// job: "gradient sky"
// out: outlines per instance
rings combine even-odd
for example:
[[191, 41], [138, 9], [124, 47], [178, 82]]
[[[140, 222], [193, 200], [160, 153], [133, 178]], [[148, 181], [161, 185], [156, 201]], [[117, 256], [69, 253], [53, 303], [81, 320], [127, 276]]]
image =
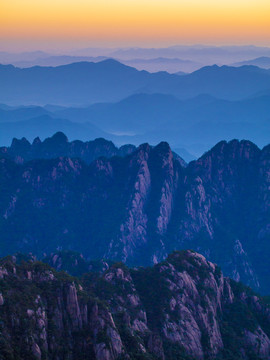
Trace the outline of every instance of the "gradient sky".
[[270, 45], [270, 0], [264, 0], [143, 0], [43, 0], [0, 0], [0, 49], [18, 50], [40, 48], [62, 48], [88, 46], [161, 46], [165, 45], [201, 43], [210, 44], [243, 44]]

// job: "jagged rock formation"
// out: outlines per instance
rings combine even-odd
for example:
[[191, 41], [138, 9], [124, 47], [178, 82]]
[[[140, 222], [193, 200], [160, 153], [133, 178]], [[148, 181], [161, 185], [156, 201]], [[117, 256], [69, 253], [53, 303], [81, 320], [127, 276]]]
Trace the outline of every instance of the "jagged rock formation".
[[151, 360], [202, 359], [239, 360], [270, 359], [270, 311], [264, 302], [244, 286], [224, 277], [217, 266], [207, 261], [202, 255], [189, 251], [173, 253], [163, 262], [151, 268], [129, 269], [121, 263], [115, 263], [102, 272], [89, 272], [79, 279], [57, 272], [43, 263], [34, 261], [26, 262], [13, 256], [0, 261], [0, 360], [15, 359], [19, 360], [30, 359], [72, 359], [114, 360], [119, 359], [135, 360], [140, 359]]
[[7, 158], [0, 159], [0, 209], [1, 255], [18, 252], [31, 252], [39, 256], [53, 252], [57, 249], [69, 249], [81, 252], [88, 259], [108, 258], [114, 260], [120, 260], [132, 265], [143, 265], [156, 263], [165, 258], [171, 251], [181, 249], [194, 249], [219, 265], [227, 276], [242, 281], [264, 293], [270, 292], [269, 277], [270, 266], [268, 261], [270, 253], [269, 238], [270, 220], [270, 145], [261, 150], [251, 142], [234, 140], [229, 142], [222, 141], [196, 161], [190, 162], [187, 167], [174, 157], [168, 144], [162, 142], [154, 148], [145, 143], [127, 157], [99, 158], [89, 165], [77, 158], [63, 157], [46, 160], [33, 160], [20, 165]]
[[86, 142], [80, 141], [78, 140], [69, 142], [65, 134], [59, 132], [43, 141], [41, 141], [38, 137], [34, 139], [32, 145], [25, 137], [20, 140], [14, 138], [10, 147], [0, 147], [0, 156], [12, 159], [17, 163], [23, 163], [23, 162], [35, 159], [49, 159], [61, 157], [66, 157], [79, 158], [88, 164], [100, 157], [126, 156], [136, 150], [135, 145], [124, 145], [118, 148], [110, 141], [101, 138]]

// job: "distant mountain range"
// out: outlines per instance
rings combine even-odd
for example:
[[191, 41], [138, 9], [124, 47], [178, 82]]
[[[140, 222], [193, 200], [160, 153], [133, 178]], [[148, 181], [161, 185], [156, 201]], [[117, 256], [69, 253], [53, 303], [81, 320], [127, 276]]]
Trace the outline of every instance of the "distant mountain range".
[[26, 68], [36, 66], [52, 66], [52, 67], [70, 64], [77, 62], [99, 62], [108, 59], [108, 57], [102, 56], [92, 57], [94, 56], [88, 57], [80, 56], [58, 55], [54, 55], [56, 56], [41, 57], [36, 59], [28, 60], [21, 60], [13, 61], [9, 64], [15, 65], [14, 66], [22, 68]]
[[[195, 45], [193, 46], [177, 45], [164, 48], [127, 48], [119, 49], [109, 52], [110, 56], [118, 58], [122, 60], [125, 59], [144, 58], [145, 59], [161, 57], [172, 58], [180, 58], [184, 60], [190, 60], [207, 65], [215, 63], [222, 64], [228, 64], [262, 56], [270, 56], [270, 47], [242, 46], [213, 46]], [[92, 54], [91, 48], [77, 51], [75, 52], [81, 55]]]
[[113, 60], [106, 60], [98, 63], [88, 63], [90, 62], [77, 63], [56, 67], [36, 67], [20, 69], [10, 65], [0, 66], [0, 75], [1, 81], [0, 96], [1, 102], [16, 104], [45, 104], [49, 103], [61, 105], [74, 104], [87, 104], [100, 101], [116, 101], [144, 86], [149, 77], [154, 76], [154, 77], [163, 78], [163, 74], [152, 75], [145, 72], [138, 72], [135, 68], [128, 67]]
[[[70, 120], [84, 122], [89, 121], [108, 133], [132, 133], [140, 135], [140, 140], [154, 142], [161, 141], [164, 137], [175, 146], [182, 144], [189, 146], [193, 143], [213, 144], [223, 138], [250, 138], [262, 146], [269, 141], [270, 119], [270, 96], [264, 96], [238, 101], [221, 100], [207, 95], [203, 95], [184, 101], [170, 95], [156, 94], [137, 94], [129, 97], [117, 103], [111, 104], [98, 104], [85, 108], [64, 109], [55, 113], [58, 117], [62, 117]], [[205, 131], [201, 131], [204, 127]]]
[[270, 69], [270, 57], [259, 57], [254, 59], [238, 62], [239, 63], [234, 63], [233, 66], [241, 66], [248, 65], [257, 66], [263, 68]]
[[41, 116], [50, 115], [50, 112], [45, 109], [45, 108], [37, 106], [33, 106], [11, 107], [5, 105], [0, 104], [0, 123], [5, 122], [14, 122], [28, 120], [37, 117]]
[[[253, 66], [232, 67], [228, 66], [210, 66], [202, 68], [190, 74], [170, 74], [166, 72], [151, 73], [139, 70], [110, 59], [98, 62], [83, 62], [54, 67], [34, 67], [21, 69], [10, 65], [0, 65], [0, 145], [8, 145], [14, 137], [26, 137], [31, 141], [38, 136], [43, 139], [58, 131], [64, 131], [71, 140], [79, 139], [85, 141], [101, 137], [112, 140], [119, 146], [129, 142], [135, 145], [145, 142], [156, 144], [164, 139], [170, 142], [173, 149], [185, 149], [180, 153], [188, 161], [197, 157], [220, 140], [235, 138], [252, 140], [260, 146], [266, 145], [269, 141], [269, 125], [270, 71]], [[24, 54], [25, 61], [36, 55], [45, 60], [48, 54]], [[202, 50], [194, 47], [193, 52]], [[165, 60], [157, 57], [156, 62]], [[170, 62], [177, 61], [171, 57]], [[225, 49], [216, 49], [217, 52]]]
[[[151, 72], [166, 71], [170, 73], [174, 73], [182, 71], [182, 73], [195, 71], [204, 65], [194, 61], [188, 60], [184, 60], [177, 58], [170, 58], [158, 57], [160, 58], [144, 59], [140, 59], [118, 60], [123, 64], [131, 66], [139, 70], [145, 70]], [[99, 62], [103, 60], [110, 59], [109, 57], [101, 56], [93, 57], [83, 56], [54, 55], [56, 56], [41, 57], [36, 59], [28, 60], [21, 60], [11, 61], [10, 64], [22, 68], [26, 68], [36, 66], [58, 66], [70, 64], [77, 62]], [[1, 60], [1, 54], [0, 57]]]
[[[89, 259], [105, 258], [123, 261], [136, 266], [159, 262], [175, 249], [194, 249], [219, 265], [228, 276], [242, 281], [263, 293], [269, 293], [269, 258], [270, 254], [269, 239], [269, 186], [270, 146], [261, 149], [249, 141], [222, 141], [200, 158], [186, 165], [182, 160], [173, 154], [168, 144], [163, 142], [155, 147], [144, 144], [136, 149], [129, 146], [118, 150], [103, 140], [87, 143], [76, 142], [68, 143], [64, 135], [58, 135], [41, 143], [37, 138], [32, 146], [25, 139], [14, 141], [10, 149], [1, 148], [0, 173], [0, 208], [1, 256], [19, 251], [25, 253], [31, 252], [39, 256], [60, 249], [67, 249], [81, 252]], [[99, 158], [90, 163], [92, 158], [121, 154], [125, 157]], [[35, 160], [22, 161], [27, 158]]]
[[245, 46], [214, 46], [194, 45], [192, 46], [173, 46], [165, 48], [93, 48], [79, 49], [62, 53], [53, 54], [42, 51], [36, 51], [20, 53], [16, 53], [0, 52], [0, 63], [5, 64], [12, 64], [21, 67], [26, 67], [38, 65], [43, 66], [54, 66], [67, 64], [72, 62], [85, 61], [96, 61], [108, 58], [113, 58], [140, 70], [143, 69], [151, 72], [160, 71], [167, 71], [171, 73], [180, 71], [189, 72], [193, 71], [201, 67], [215, 64], [226, 65], [251, 59], [261, 57], [270, 57], [270, 51], [268, 47]]
[[43, 51], [38, 51], [20, 52], [16, 53], [4, 51], [0, 51], [0, 63], [3, 64], [12, 64], [13, 62], [20, 61], [29, 61], [40, 58], [45, 58], [49, 56], [50, 56], [50, 54]]
[[222, 139], [228, 140], [232, 138], [245, 139], [250, 139], [255, 142], [261, 147], [269, 143], [270, 123], [270, 92], [265, 91], [255, 96], [237, 101], [221, 100], [209, 95], [200, 95], [188, 100], [181, 100], [172, 95], [162, 94], [136, 94], [114, 103], [101, 103], [86, 107], [65, 107], [48, 105], [44, 107], [25, 106], [16, 108], [0, 104], [0, 145], [8, 145], [14, 137], [20, 138], [25, 137], [32, 141], [38, 136], [42, 139], [52, 135], [58, 131], [62, 131], [72, 140], [79, 139], [85, 141], [101, 137], [109, 139], [120, 145], [131, 143], [137, 146], [145, 141], [155, 145], [164, 139], [170, 142], [173, 149], [184, 149], [179, 153], [187, 162], [199, 156], [210, 147]]
[[105, 60], [97, 63], [84, 62], [55, 67], [36, 67], [20, 69], [10, 65], [0, 65], [0, 72], [1, 85], [0, 90], [0, 102], [9, 105], [33, 104], [44, 105], [49, 103], [59, 105], [85, 105], [100, 102], [114, 102], [136, 93], [159, 93], [173, 95], [181, 99], [191, 98], [202, 94], [206, 94], [216, 97], [229, 100], [238, 100], [252, 95], [258, 92], [269, 90], [270, 86], [270, 70], [261, 69], [253, 66], [233, 67], [224, 66], [220, 67], [216, 66], [205, 67], [185, 76], [180, 76], [164, 72], [152, 73], [137, 70], [113, 60]]
[[189, 73], [198, 69], [204, 66], [204, 64], [186, 59], [175, 58], [157, 57], [158, 58], [143, 59], [145, 58], [126, 59], [128, 60], [122, 59], [117, 59], [121, 62], [127, 65], [134, 67], [139, 70], [145, 70], [151, 72], [166, 71], [170, 73]]
[[[18, 60], [7, 62], [8, 56], [4, 59], [3, 64], [11, 64], [17, 67], [24, 68], [39, 66], [53, 66], [53, 67], [70, 64], [77, 62], [99, 62], [104, 60], [111, 59], [118, 61], [124, 64], [135, 68], [138, 70], [145, 70], [151, 72], [165, 71], [169, 73], [174, 73], [183, 74], [195, 71], [207, 65], [207, 66], [212, 65], [214, 61], [207, 63], [202, 63], [186, 59], [165, 57], [149, 58], [119, 59], [106, 56], [78, 56], [62, 55], [46, 56], [43, 53], [43, 57], [25, 60]], [[234, 63], [230, 66], [238, 67], [241, 66], [249, 65], [267, 69], [270, 69], [270, 57], [265, 56], [249, 60], [246, 60]], [[0, 54], [0, 64], [1, 62], [1, 52]], [[10, 60], [12, 60], [11, 56]]]

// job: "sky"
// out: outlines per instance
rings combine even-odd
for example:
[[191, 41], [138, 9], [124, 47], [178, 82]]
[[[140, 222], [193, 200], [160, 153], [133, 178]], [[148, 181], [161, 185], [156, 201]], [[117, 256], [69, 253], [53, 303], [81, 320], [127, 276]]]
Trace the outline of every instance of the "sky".
[[0, 50], [66, 49], [87, 46], [100, 46], [105, 47], [128, 46], [156, 47], [180, 44], [193, 44], [197, 43], [221, 45], [242, 45], [249, 44], [270, 46], [270, 0], [264, 0], [139, 0], [0, 0]]

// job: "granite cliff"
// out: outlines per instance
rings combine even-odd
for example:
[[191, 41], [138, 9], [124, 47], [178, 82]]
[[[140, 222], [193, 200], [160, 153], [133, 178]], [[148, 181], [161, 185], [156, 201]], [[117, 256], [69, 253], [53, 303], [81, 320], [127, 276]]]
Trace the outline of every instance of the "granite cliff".
[[218, 359], [223, 360], [270, 359], [270, 312], [268, 306], [248, 288], [223, 276], [218, 266], [207, 261], [202, 255], [189, 251], [173, 252], [161, 263], [149, 268], [128, 269], [123, 263], [115, 263], [99, 271], [89, 271], [79, 278], [73, 277], [63, 272], [57, 272], [46, 264], [18, 256], [8, 257], [0, 261], [0, 359], [6, 360], [45, 359], [73, 359], [114, 360], [118, 359], [173, 360], [177, 359], [188, 360]]

